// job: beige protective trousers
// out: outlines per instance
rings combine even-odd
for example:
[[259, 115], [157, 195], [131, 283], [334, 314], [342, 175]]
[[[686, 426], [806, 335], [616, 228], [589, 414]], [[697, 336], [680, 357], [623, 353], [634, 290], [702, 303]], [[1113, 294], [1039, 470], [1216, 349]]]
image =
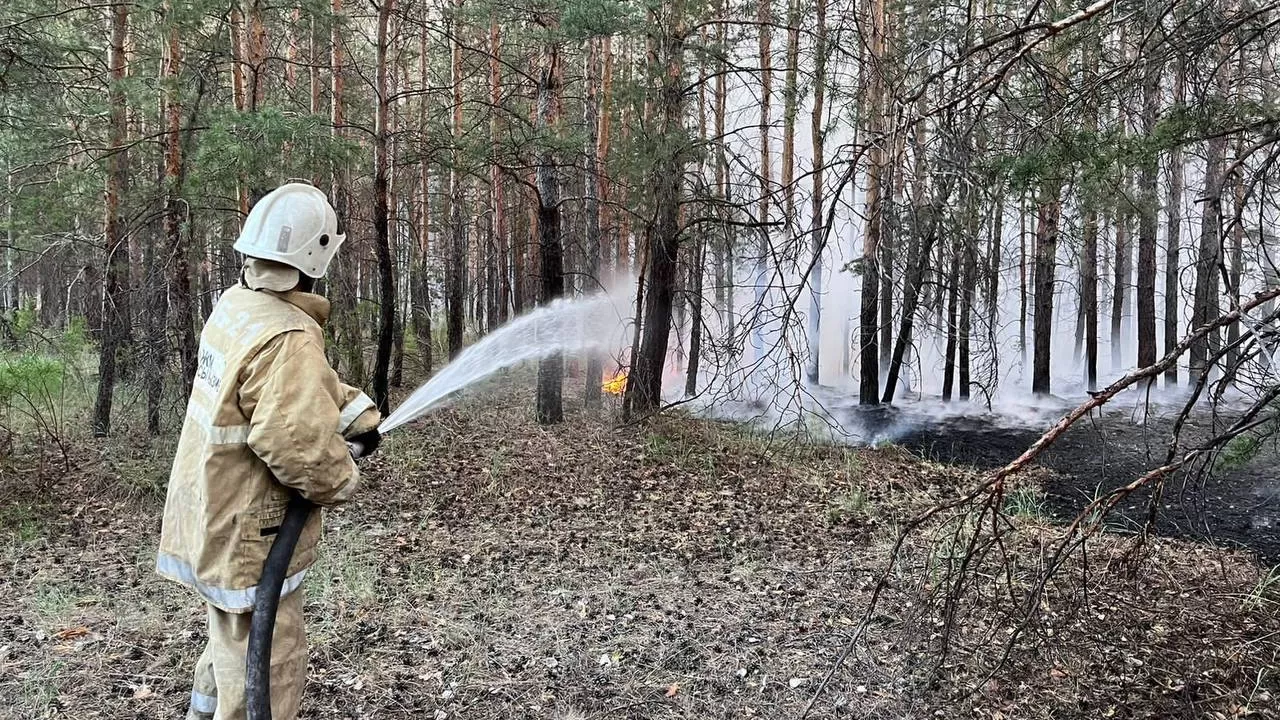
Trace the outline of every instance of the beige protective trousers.
[[[245, 681], [247, 645], [252, 613], [229, 613], [208, 605], [208, 642], [196, 666], [188, 720], [246, 720]], [[270, 676], [273, 720], [293, 720], [297, 717], [307, 670], [307, 647], [302, 609], [304, 593], [300, 589], [282, 598], [280, 602], [273, 637]]]

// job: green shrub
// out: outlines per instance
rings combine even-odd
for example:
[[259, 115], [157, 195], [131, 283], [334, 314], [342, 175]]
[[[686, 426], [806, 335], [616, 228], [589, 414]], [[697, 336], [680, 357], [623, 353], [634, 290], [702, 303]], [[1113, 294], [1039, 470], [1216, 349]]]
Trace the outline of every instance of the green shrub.
[[83, 316], [76, 316], [71, 318], [59, 341], [59, 351], [65, 357], [74, 358], [90, 349], [91, 345], [87, 330], [87, 325]]
[[45, 404], [48, 399], [58, 397], [62, 391], [65, 367], [62, 362], [51, 358], [35, 355], [21, 355], [13, 357], [0, 357], [0, 406], [11, 406], [16, 399], [22, 398], [33, 404]]
[[1240, 435], [1232, 439], [1225, 445], [1217, 459], [1216, 470], [1220, 471], [1227, 471], [1236, 470], [1244, 467], [1258, 455], [1262, 448], [1262, 439], [1256, 435]]
[[36, 325], [37, 321], [37, 315], [35, 307], [32, 303], [27, 305], [15, 311], [12, 320], [12, 329], [15, 336], [19, 342], [23, 341]]

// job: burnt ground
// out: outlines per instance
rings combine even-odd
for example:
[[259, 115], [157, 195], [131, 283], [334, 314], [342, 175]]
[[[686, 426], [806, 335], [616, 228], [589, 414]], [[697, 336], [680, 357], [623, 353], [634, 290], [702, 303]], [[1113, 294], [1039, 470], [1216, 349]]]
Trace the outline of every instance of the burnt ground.
[[[671, 718], [800, 718], [815, 697], [808, 718], [1220, 718], [1280, 716], [1280, 582], [1246, 553], [1157, 538], [1144, 565], [1121, 572], [1126, 542], [1109, 536], [1091, 542], [1087, 565], [1070, 565], [1047, 586], [1030, 636], [1002, 655], [1015, 622], [1008, 599], [1022, 599], [1059, 527], [1034, 513], [1010, 516], [999, 555], [983, 559], [948, 656], [939, 654], [938, 561], [948, 557], [949, 530], [908, 540], [864, 636], [850, 645], [904, 519], [973, 487], [974, 473], [920, 459], [897, 448], [806, 447], [766, 441], [739, 426], [674, 417], [629, 427], [575, 410], [562, 425], [543, 430], [532, 421], [532, 396], [521, 392], [460, 403], [389, 437], [378, 454], [364, 463], [365, 484], [354, 502], [327, 515], [320, 561], [305, 583], [310, 653], [304, 720], [508, 720], [647, 720]], [[0, 451], [0, 719], [175, 720], [185, 712], [192, 667], [204, 641], [204, 613], [191, 593], [154, 575], [152, 568], [172, 439], [148, 444], [137, 426], [121, 428], [119, 441], [68, 435], [59, 447], [27, 434]]]
[[[1259, 443], [1253, 452], [1239, 453], [1240, 441], [1206, 465], [1167, 480], [1154, 530], [1161, 534], [1229, 547], [1249, 548], [1265, 566], [1280, 563], [1280, 454], [1273, 439]], [[1058, 520], [1069, 520], [1097, 495], [1128, 483], [1164, 462], [1177, 406], [1169, 404], [1135, 407], [1131, 396], [1123, 396], [1093, 416], [1082, 419], [1044, 452], [1037, 463], [1052, 471], [1042, 482], [1050, 511]], [[1013, 416], [1006, 414], [943, 414], [907, 405], [874, 419], [892, 431], [892, 440], [930, 460], [986, 470], [1006, 464], [1020, 455], [1069, 408], [1066, 402]], [[1231, 409], [1212, 410], [1196, 410], [1184, 427], [1181, 448], [1193, 448], [1229, 426], [1237, 415]], [[1110, 519], [1109, 528], [1117, 533], [1134, 532], [1148, 516], [1150, 488], [1133, 493]]]

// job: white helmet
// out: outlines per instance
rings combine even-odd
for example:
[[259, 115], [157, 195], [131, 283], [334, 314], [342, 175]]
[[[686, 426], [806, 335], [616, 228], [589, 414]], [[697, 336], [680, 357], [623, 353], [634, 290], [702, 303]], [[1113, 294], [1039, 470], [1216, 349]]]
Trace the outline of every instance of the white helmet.
[[235, 250], [247, 256], [282, 263], [298, 270], [309, 277], [318, 278], [324, 276], [331, 260], [345, 239], [345, 235], [338, 234], [336, 213], [321, 190], [305, 183], [288, 183], [267, 194], [253, 206], [234, 245]]

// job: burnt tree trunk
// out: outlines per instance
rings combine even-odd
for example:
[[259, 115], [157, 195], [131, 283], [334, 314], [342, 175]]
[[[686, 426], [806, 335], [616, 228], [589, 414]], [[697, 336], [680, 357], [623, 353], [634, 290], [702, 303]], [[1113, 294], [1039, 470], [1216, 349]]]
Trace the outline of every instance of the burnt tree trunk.
[[384, 416], [390, 413], [389, 381], [391, 358], [395, 333], [395, 313], [396, 301], [389, 221], [390, 208], [389, 191], [389, 143], [390, 97], [388, 91], [388, 28], [390, 16], [394, 8], [394, 0], [383, 0], [378, 8], [375, 87], [376, 95], [376, 108], [374, 138], [374, 152], [375, 156], [373, 221], [379, 285], [379, 324], [373, 376], [373, 398]]
[[1056, 256], [1061, 210], [1061, 179], [1047, 180], [1039, 206], [1035, 244], [1034, 300], [1033, 351], [1033, 372], [1032, 391], [1037, 394], [1048, 394], [1050, 391]]
[[934, 190], [935, 196], [932, 206], [927, 207], [927, 223], [906, 271], [899, 329], [888, 370], [883, 397], [884, 404], [893, 401], [914, 332], [914, 321], [921, 302], [924, 281], [932, 258], [934, 245], [938, 237], [941, 212], [949, 191], [949, 185], [939, 182]]
[[[1184, 189], [1184, 159], [1182, 147], [1176, 144], [1168, 153], [1168, 180], [1166, 200], [1166, 257], [1164, 283], [1164, 350], [1166, 354], [1175, 348], [1179, 339], [1180, 268], [1182, 197]], [[1173, 103], [1175, 108], [1180, 108], [1186, 104], [1186, 71], [1180, 60], [1174, 71]], [[1164, 375], [1166, 387], [1176, 386], [1180, 380], [1177, 362], [1170, 364]]]
[[685, 397], [692, 397], [697, 394], [698, 376], [701, 361], [704, 302], [703, 296], [706, 258], [707, 253], [705, 232], [699, 230], [696, 236], [693, 251], [694, 260], [690, 265], [689, 286], [692, 300], [691, 313], [690, 345], [685, 388]]
[[[540, 76], [537, 99], [538, 128], [547, 135], [541, 140], [548, 145], [541, 151], [536, 171], [538, 206], [539, 259], [541, 282], [540, 300], [545, 305], [564, 295], [563, 248], [560, 234], [561, 215], [559, 197], [559, 181], [550, 138], [556, 118], [558, 86], [557, 65], [559, 61], [559, 49], [552, 45], [544, 49], [544, 66]], [[564, 364], [562, 355], [558, 353], [539, 361], [537, 396], [537, 421], [544, 425], [563, 421], [562, 389]]]
[[1093, 390], [1097, 388], [1098, 346], [1098, 215], [1096, 210], [1088, 209], [1084, 215], [1082, 233], [1081, 298], [1083, 322], [1085, 377], [1088, 389]]
[[1116, 371], [1123, 366], [1122, 345], [1122, 331], [1125, 302], [1128, 289], [1131, 251], [1129, 247], [1128, 214], [1122, 210], [1117, 215], [1115, 232], [1114, 279], [1112, 290], [1112, 303], [1110, 336], [1112, 371]]
[[1028, 306], [1027, 269], [1027, 215], [1025, 195], [1019, 198], [1019, 329], [1018, 346], [1021, 372], [1025, 372], [1026, 360], [1026, 345]]
[[661, 27], [651, 27], [658, 53], [660, 85], [655, 94], [660, 102], [658, 124], [664, 142], [660, 143], [652, 180], [654, 208], [646, 261], [647, 290], [644, 297], [642, 336], [628, 379], [623, 406], [624, 417], [628, 418], [657, 409], [662, 401], [662, 379], [671, 328], [679, 242], [679, 220], [680, 192], [687, 152], [682, 123], [684, 116], [683, 62], [684, 44], [680, 29], [668, 26], [679, 21], [683, 14], [683, 0], [677, 0], [671, 4], [670, 14]]
[[884, 0], [873, 0], [872, 5], [870, 53], [873, 61], [870, 74], [868, 142], [872, 143], [865, 201], [867, 218], [862, 255], [862, 285], [860, 299], [859, 356], [860, 366], [859, 403], [865, 405], [876, 405], [880, 400], [879, 375], [878, 325], [879, 319], [880, 243], [883, 227], [883, 187], [885, 160], [884, 82], [879, 64], [884, 55], [885, 13]]
[[943, 401], [951, 401], [953, 394], [953, 388], [955, 379], [957, 342], [957, 309], [960, 279], [959, 274], [960, 242], [958, 237], [952, 240], [950, 269], [947, 276], [946, 323], [946, 338], [942, 395]]
[[[1141, 159], [1138, 179], [1139, 215], [1137, 265], [1137, 365], [1142, 368], [1154, 364], [1157, 358], [1155, 302], [1156, 256], [1159, 201], [1157, 191], [1158, 157], [1154, 152]], [[1155, 130], [1159, 108], [1160, 80], [1160, 67], [1157, 61], [1149, 60], [1144, 72], [1142, 127], [1144, 134], [1150, 137]]]
[[970, 342], [972, 333], [972, 315], [974, 295], [974, 288], [976, 281], [976, 250], [973, 246], [971, 238], [976, 237], [976, 232], [965, 237], [962, 246], [963, 251], [959, 325], [957, 333], [958, 353], [958, 394], [960, 399], [965, 400], [970, 398], [971, 370]]

